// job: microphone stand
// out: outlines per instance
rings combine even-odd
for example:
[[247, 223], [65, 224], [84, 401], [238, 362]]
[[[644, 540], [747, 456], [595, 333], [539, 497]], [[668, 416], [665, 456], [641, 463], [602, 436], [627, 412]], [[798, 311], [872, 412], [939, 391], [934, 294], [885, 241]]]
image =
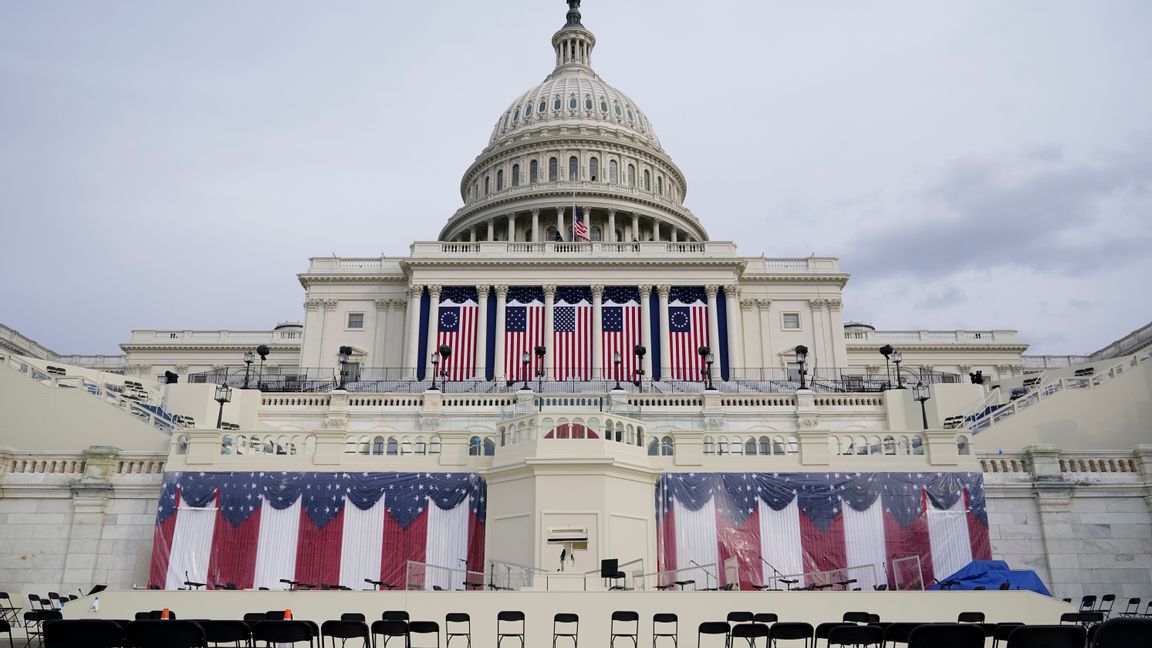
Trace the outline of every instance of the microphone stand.
[[715, 580], [719, 580], [702, 566], [695, 561], [690, 559], [690, 563], [698, 568], [703, 571], [706, 577], [706, 584], [705, 591], [715, 591], [716, 588], [709, 588], [708, 585], [709, 583], [708, 578], [710, 577]]
[[[761, 556], [762, 562], [772, 570], [773, 576], [771, 580], [776, 581], [777, 587], [772, 589], [778, 590], [779, 579], [783, 574], [777, 570], [774, 566]], [[767, 589], [765, 586], [760, 589]]]

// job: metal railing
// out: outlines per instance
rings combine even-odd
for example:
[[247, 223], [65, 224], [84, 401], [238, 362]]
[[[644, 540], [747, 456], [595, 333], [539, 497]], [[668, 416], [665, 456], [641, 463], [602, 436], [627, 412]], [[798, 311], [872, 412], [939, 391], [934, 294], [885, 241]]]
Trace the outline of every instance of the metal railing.
[[462, 567], [449, 567], [423, 562], [409, 560], [406, 565], [405, 574], [405, 590], [454, 591], [477, 591], [484, 589], [484, 576], [482, 572], [472, 571]]

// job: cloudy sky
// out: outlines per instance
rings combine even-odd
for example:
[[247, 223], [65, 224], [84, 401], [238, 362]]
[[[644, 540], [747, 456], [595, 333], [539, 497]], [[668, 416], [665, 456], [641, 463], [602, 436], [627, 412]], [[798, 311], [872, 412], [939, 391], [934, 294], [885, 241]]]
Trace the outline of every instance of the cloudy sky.
[[[1146, 284], [1152, 274], [1152, 3], [1146, 0], [782, 1], [587, 0], [583, 21], [598, 37], [596, 71], [644, 107], [666, 149], [688, 176], [687, 203], [716, 240], [736, 240], [745, 255], [835, 255], [853, 276], [845, 294], [845, 316], [886, 328], [1015, 328], [1037, 353], [1088, 353], [1152, 319]], [[486, 143], [493, 123], [513, 99], [551, 72], [550, 35], [564, 23], [562, 0], [305, 1], [0, 0], [0, 320], [61, 353], [115, 353], [133, 328], [263, 328], [302, 317], [303, 292], [294, 278], [312, 256], [404, 255], [411, 241], [432, 239], [460, 203], [458, 178]]]

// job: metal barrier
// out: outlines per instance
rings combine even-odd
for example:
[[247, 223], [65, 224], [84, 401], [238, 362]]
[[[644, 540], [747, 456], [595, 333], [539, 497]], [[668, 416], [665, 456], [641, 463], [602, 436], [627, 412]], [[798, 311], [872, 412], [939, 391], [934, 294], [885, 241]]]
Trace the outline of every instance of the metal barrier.
[[900, 558], [895, 558], [891, 560], [892, 572], [893, 590], [923, 590], [925, 586], [920, 556], [913, 555]]
[[459, 567], [448, 567], [411, 560], [407, 562], [405, 574], [405, 590], [461, 591], [482, 590], [484, 573], [469, 570]]

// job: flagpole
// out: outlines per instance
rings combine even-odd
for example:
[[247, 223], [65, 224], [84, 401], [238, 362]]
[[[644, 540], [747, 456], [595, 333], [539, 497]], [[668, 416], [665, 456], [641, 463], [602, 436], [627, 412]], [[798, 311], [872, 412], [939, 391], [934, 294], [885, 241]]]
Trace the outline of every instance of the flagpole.
[[[576, 178], [572, 177], [572, 205], [573, 209], [571, 231], [571, 241], [576, 243], [576, 232], [575, 227], [577, 214], [576, 216]], [[579, 170], [577, 166], [576, 173], [578, 175]]]

